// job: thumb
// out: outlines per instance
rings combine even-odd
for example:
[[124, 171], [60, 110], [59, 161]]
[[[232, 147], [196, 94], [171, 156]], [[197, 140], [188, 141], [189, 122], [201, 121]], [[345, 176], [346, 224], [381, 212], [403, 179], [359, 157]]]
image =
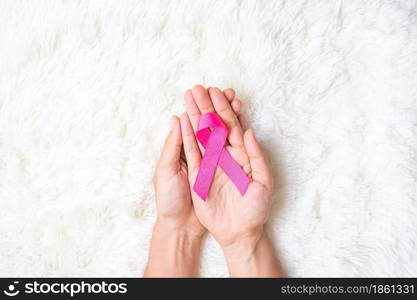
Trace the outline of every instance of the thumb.
[[272, 177], [270, 172], [264, 155], [261, 148], [256, 139], [252, 129], [248, 129], [244, 134], [244, 143], [249, 159], [252, 171], [252, 176], [253, 180], [262, 184], [269, 190], [273, 189], [272, 188]]
[[162, 170], [177, 173], [179, 169], [180, 165], [180, 158], [182, 143], [181, 129], [178, 116], [172, 116], [171, 119], [171, 129], [165, 141], [162, 151], [158, 166], [158, 168], [162, 168]]

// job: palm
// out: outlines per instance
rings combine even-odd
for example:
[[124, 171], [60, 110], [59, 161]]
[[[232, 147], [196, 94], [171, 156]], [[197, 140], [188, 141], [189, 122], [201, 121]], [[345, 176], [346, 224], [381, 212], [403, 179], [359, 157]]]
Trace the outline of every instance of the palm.
[[181, 161], [177, 172], [166, 172], [156, 178], [158, 178], [156, 182], [158, 215], [166, 220], [172, 220], [171, 224], [176, 227], [181, 228], [186, 228], [197, 235], [202, 235], [205, 231], [205, 229], [199, 221], [194, 211], [190, 194], [190, 188], [188, 180], [188, 176], [187, 167], [185, 163]]
[[[206, 201], [201, 200], [196, 193], [193, 193], [195, 211], [202, 224], [210, 231], [220, 244], [225, 245], [233, 241], [235, 237], [240, 236], [241, 232], [247, 232], [261, 224], [265, 223], [267, 218], [269, 205], [269, 193], [267, 188], [259, 182], [251, 181], [247, 191], [244, 196], [241, 195], [234, 184], [220, 168], [217, 168], [210, 190], [209, 194]], [[243, 148], [234, 148], [228, 145], [226, 148], [237, 162], [242, 166], [246, 166], [245, 170], [250, 170], [248, 158]], [[191, 185], [194, 183], [197, 173], [196, 171], [190, 177]]]

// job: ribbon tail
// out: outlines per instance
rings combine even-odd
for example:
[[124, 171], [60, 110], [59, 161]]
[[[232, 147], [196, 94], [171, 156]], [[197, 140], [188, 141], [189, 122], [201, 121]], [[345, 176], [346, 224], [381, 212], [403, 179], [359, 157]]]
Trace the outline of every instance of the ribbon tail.
[[222, 169], [230, 179], [235, 185], [239, 191], [242, 196], [244, 195], [247, 189], [250, 182], [249, 178], [243, 170], [226, 149], [223, 149], [219, 160], [219, 164]]

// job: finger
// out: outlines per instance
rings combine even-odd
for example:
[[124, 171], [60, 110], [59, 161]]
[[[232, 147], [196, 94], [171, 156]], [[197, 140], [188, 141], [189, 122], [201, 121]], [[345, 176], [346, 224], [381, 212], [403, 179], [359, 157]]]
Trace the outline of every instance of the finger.
[[166, 139], [164, 144], [159, 162], [159, 165], [162, 169], [167, 170], [170, 172], [176, 173], [179, 171], [180, 163], [180, 158], [182, 142], [181, 131], [181, 127], [177, 116], [173, 116], [171, 119], [171, 129], [169, 134]]
[[242, 107], [243, 105], [241, 101], [237, 98], [235, 98], [236, 94], [234, 90], [230, 88], [227, 89], [222, 92], [231, 104], [233, 110], [238, 117], [238, 120], [240, 124], [242, 129], [246, 128], [247, 125], [246, 120], [243, 114], [241, 114]]
[[240, 111], [241, 111], [242, 103], [239, 99], [235, 98], [231, 103], [232, 108], [233, 110], [236, 115], [239, 115]]
[[242, 113], [238, 115], [238, 119], [240, 123], [243, 130], [246, 128], [247, 128], [248, 122], [247, 124], [247, 119], [245, 114]]
[[197, 85], [193, 87], [192, 92], [193, 97], [199, 109], [201, 114], [212, 112], [215, 112], [213, 105], [208, 92], [204, 87], [200, 85]]
[[[191, 90], [187, 90], [184, 96], [187, 114], [193, 130], [195, 135], [197, 130], [199, 121], [201, 114], [200, 110], [197, 105], [194, 98]], [[203, 152], [203, 149], [202, 145], [198, 144], [198, 146], [201, 152]]]
[[184, 95], [185, 104], [187, 113], [190, 120], [193, 129], [195, 133], [196, 132], [198, 125], [199, 119], [201, 115], [200, 109], [198, 107], [193, 96], [193, 94], [191, 90], [187, 90]]
[[253, 180], [262, 184], [269, 190], [273, 189], [272, 188], [272, 177], [268, 168], [267, 161], [266, 163], [265, 157], [254, 135], [253, 130], [250, 129], [245, 132], [244, 136], [244, 140], [245, 146], [249, 159], [251, 167], [252, 175]]
[[227, 88], [229, 89], [225, 89], [223, 92], [228, 101], [231, 101], [229, 102], [233, 101], [234, 97], [235, 99], [235, 91], [231, 88]]
[[225, 123], [229, 130], [229, 134], [228, 139], [232, 147], [243, 147], [243, 132], [239, 122], [236, 115], [233, 110], [230, 104], [227, 100], [222, 92], [217, 88], [210, 88], [209, 93], [214, 107], [217, 113]]
[[181, 130], [184, 147], [185, 156], [187, 161], [188, 169], [190, 175], [199, 168], [201, 159], [201, 154], [196, 140], [190, 120], [187, 113], [182, 114], [180, 119], [181, 123]]
[[[227, 99], [231, 104], [233, 110], [238, 117], [239, 122], [240, 121], [239, 117], [242, 107], [242, 103], [236, 96], [235, 90], [231, 88], [230, 88], [223, 90], [223, 93]], [[241, 126], [243, 129], [243, 125], [241, 122]]]

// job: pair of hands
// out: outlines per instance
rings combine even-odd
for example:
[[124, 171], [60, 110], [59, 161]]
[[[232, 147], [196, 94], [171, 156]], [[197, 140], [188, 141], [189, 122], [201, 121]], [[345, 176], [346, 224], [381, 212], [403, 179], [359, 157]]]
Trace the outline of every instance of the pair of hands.
[[[269, 171], [265, 158], [252, 130], [243, 130], [242, 126], [245, 122], [244, 116], [240, 114], [241, 102], [235, 98], [235, 90], [229, 89], [222, 91], [217, 88], [206, 89], [198, 84], [184, 94], [186, 111], [180, 118], [174, 116], [171, 121], [171, 130], [165, 142], [160, 159], [157, 165], [154, 180], [156, 195], [157, 213], [158, 217], [154, 230], [154, 235], [166, 236], [179, 236], [186, 243], [197, 245], [203, 236], [207, 229], [223, 249], [229, 266], [229, 271], [233, 276], [233, 264], [236, 259], [252, 259], [257, 247], [263, 243], [265, 248], [271, 248], [264, 231], [264, 226], [268, 217], [272, 187], [272, 177]], [[246, 173], [251, 181], [244, 196], [240, 194], [234, 184], [220, 168], [216, 170], [209, 194], [205, 202], [191, 189], [196, 178], [204, 150], [197, 142], [195, 135], [200, 115], [209, 112], [216, 112], [221, 118], [229, 130], [227, 150]], [[150, 269], [148, 264], [148, 276]]]

